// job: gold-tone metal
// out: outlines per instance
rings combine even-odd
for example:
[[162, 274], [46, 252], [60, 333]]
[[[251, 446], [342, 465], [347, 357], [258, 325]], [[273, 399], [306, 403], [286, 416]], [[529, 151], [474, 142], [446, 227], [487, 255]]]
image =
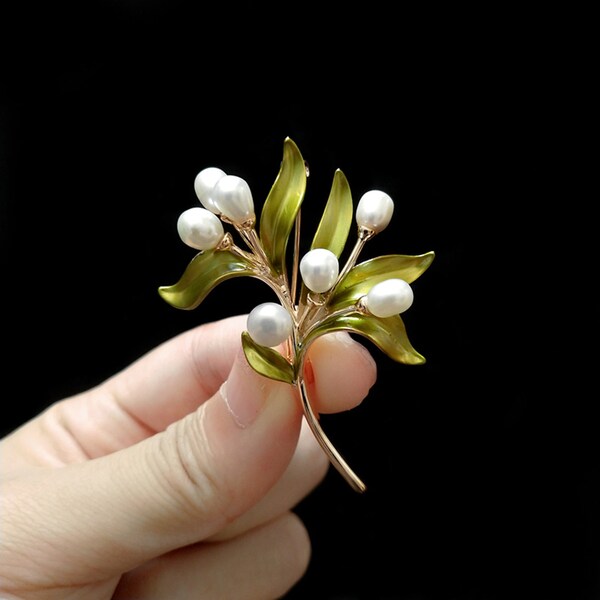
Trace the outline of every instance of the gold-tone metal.
[[[298, 210], [294, 227], [294, 231], [293, 264], [292, 270], [291, 293], [292, 301], [295, 305], [297, 293], [298, 279], [300, 243], [301, 239], [300, 233], [301, 227], [301, 210]], [[307, 168], [307, 176], [308, 174], [308, 166]]]
[[306, 421], [318, 442], [328, 457], [331, 463], [344, 478], [354, 490], [361, 493], [366, 491], [366, 486], [363, 482], [350, 467], [345, 460], [332, 444], [320, 425], [317, 417], [312, 408], [309, 397], [303, 377], [300, 377], [297, 386], [299, 390], [302, 406]]

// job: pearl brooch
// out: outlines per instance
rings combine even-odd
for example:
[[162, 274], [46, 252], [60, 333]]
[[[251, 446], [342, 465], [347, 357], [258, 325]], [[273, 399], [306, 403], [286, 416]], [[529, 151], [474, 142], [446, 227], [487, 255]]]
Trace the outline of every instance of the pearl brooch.
[[[330, 461], [354, 490], [362, 492], [367, 488], [327, 437], [313, 408], [304, 376], [305, 361], [308, 348], [320, 336], [337, 331], [346, 331], [367, 338], [396, 362], [412, 365], [423, 364], [426, 359], [410, 344], [401, 315], [412, 305], [414, 298], [412, 284], [430, 265], [434, 257], [433, 251], [415, 255], [391, 254], [359, 262], [358, 258], [369, 240], [390, 225], [394, 210], [392, 198], [382, 190], [369, 190], [361, 196], [355, 211], [348, 181], [341, 170], [336, 171], [325, 209], [309, 249], [300, 260], [300, 209], [304, 198], [308, 173], [305, 162], [297, 146], [290, 138], [286, 138], [280, 170], [263, 205], [258, 228], [250, 186], [245, 180], [215, 167], [207, 167], [198, 173], [194, 182], [195, 193], [203, 208], [193, 207], [182, 212], [176, 225], [182, 242], [199, 251], [192, 259], [179, 280], [173, 285], [158, 287], [160, 296], [174, 307], [187, 310], [196, 308], [217, 285], [231, 278], [245, 276], [257, 278], [269, 286], [279, 302], [260, 303], [249, 314], [240, 340], [249, 365], [263, 376], [290, 384], [296, 389], [306, 421]], [[354, 246], [341, 266], [338, 262], [351, 230], [353, 213], [356, 226]], [[230, 232], [224, 232], [223, 223], [229, 225], [245, 244], [246, 249], [239, 246]], [[290, 238], [294, 240], [291, 274], [286, 254]]]

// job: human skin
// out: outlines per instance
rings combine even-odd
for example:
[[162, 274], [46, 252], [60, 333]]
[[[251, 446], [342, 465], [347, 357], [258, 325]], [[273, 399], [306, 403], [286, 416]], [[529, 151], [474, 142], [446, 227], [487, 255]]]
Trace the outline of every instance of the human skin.
[[[241, 350], [240, 335], [245, 328], [245, 316], [241, 315], [202, 325], [170, 339], [98, 386], [56, 403], [0, 441], [0, 597], [4, 599], [43, 600], [93, 600], [264, 599], [281, 597], [303, 577], [310, 560], [310, 535], [292, 509], [323, 480], [330, 463], [304, 423], [295, 387], [262, 377], [250, 368]], [[326, 413], [348, 410], [361, 403], [376, 380], [376, 365], [366, 348], [344, 333], [323, 335], [309, 349], [305, 377], [316, 412]]]

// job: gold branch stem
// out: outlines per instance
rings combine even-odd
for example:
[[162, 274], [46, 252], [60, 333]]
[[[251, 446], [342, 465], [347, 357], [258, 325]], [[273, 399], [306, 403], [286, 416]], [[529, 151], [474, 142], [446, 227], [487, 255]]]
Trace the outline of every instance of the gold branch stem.
[[297, 292], [298, 272], [299, 261], [300, 243], [301, 212], [300, 208], [296, 214], [294, 229], [295, 229], [294, 236], [293, 261], [292, 271], [291, 294], [292, 303], [295, 305]]
[[297, 384], [305, 419], [316, 439], [328, 457], [331, 463], [338, 471], [355, 491], [362, 493], [366, 490], [366, 486], [350, 467], [333, 445], [323, 430], [315, 413], [312, 408], [303, 376], [300, 374]]
[[318, 315], [320, 309], [324, 307], [326, 303], [321, 294], [316, 294], [312, 292], [307, 292], [306, 297], [306, 301], [302, 314], [299, 310], [299, 320], [298, 318], [299, 327], [305, 328], [308, 326], [305, 324]]
[[243, 238], [254, 253], [258, 255], [265, 265], [269, 265], [269, 260], [265, 253], [257, 233], [254, 227], [247, 228], [241, 227], [238, 231]]
[[318, 327], [323, 325], [326, 322], [331, 322], [341, 316], [352, 314], [364, 314], [364, 310], [360, 301], [359, 302], [330, 313], [322, 320], [317, 320], [308, 324], [304, 323], [303, 338], [305, 339], [309, 338], [314, 330]]
[[216, 248], [216, 250], [227, 250], [249, 262], [256, 269], [260, 269], [261, 264], [255, 255], [251, 253], [245, 251], [235, 244], [231, 235], [228, 231], [223, 238], [221, 242]]
[[329, 293], [329, 297], [332, 297], [337, 286], [352, 268], [355, 264], [361, 251], [368, 240], [375, 235], [375, 231], [361, 227], [359, 227], [357, 240], [354, 247], [345, 264], [338, 276], [336, 282]]

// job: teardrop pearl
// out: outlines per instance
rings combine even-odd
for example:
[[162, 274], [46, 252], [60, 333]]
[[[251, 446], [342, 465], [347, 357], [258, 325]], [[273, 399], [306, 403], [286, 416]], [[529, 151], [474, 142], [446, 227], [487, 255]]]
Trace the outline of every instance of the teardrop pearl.
[[339, 272], [339, 264], [336, 255], [328, 249], [321, 248], [317, 248], [306, 253], [301, 260], [299, 266], [303, 282], [312, 292], [321, 293], [328, 291], [333, 286], [337, 279]]
[[375, 316], [385, 318], [404, 312], [412, 305], [414, 296], [411, 286], [405, 281], [401, 279], [387, 279], [373, 286], [366, 296], [365, 301], [367, 310]]
[[184, 243], [193, 248], [200, 250], [207, 250], [216, 247], [222, 239], [224, 235], [223, 225], [218, 217], [207, 209], [197, 207], [193, 207], [183, 212], [179, 217], [177, 223], [177, 229], [180, 237]]
[[359, 226], [372, 230], [377, 233], [385, 229], [391, 220], [394, 208], [394, 204], [392, 198], [384, 192], [377, 190], [372, 190], [363, 194], [357, 206], [356, 215], [356, 221]]
[[216, 214], [220, 212], [214, 203], [211, 197], [211, 192], [216, 184], [226, 173], [218, 167], [207, 167], [199, 172], [196, 177], [194, 183], [194, 188], [197, 196], [201, 204], [207, 209]]
[[285, 341], [292, 334], [293, 323], [290, 314], [280, 304], [273, 302], [265, 302], [255, 307], [249, 314], [247, 320], [247, 330], [252, 339], [258, 344], [269, 347], [274, 347]]
[[234, 175], [226, 175], [218, 180], [212, 191], [211, 196], [213, 202], [222, 214], [236, 224], [241, 224], [255, 217], [253, 201], [252, 195], [248, 183], [243, 179]]

